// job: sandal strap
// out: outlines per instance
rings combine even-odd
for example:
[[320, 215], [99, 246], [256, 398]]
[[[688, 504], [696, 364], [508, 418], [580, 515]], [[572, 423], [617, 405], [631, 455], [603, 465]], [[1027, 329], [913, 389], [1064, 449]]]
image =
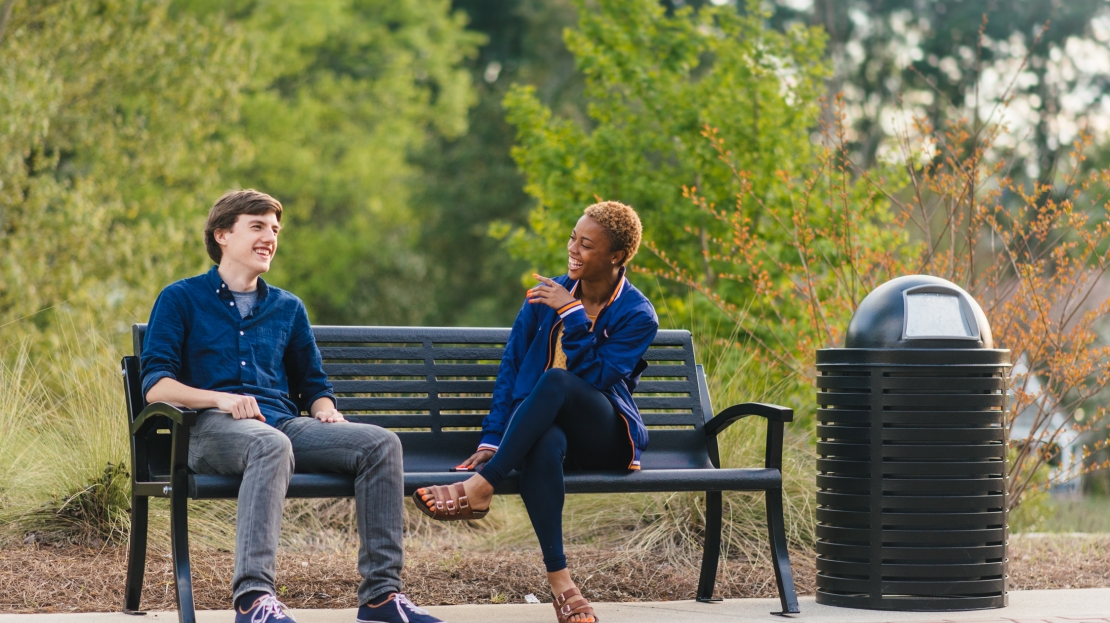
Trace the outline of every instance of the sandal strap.
[[434, 498], [437, 514], [444, 514], [450, 517], [458, 515], [470, 510], [469, 500], [462, 483], [455, 483], [452, 485], [435, 485], [430, 488]]
[[560, 621], [566, 621], [572, 616], [580, 614], [590, 615], [596, 623], [598, 619], [592, 607], [587, 599], [579, 592], [577, 588], [572, 588], [555, 597], [553, 605], [557, 611], [557, 615]]
[[454, 484], [456, 495], [455, 499], [460, 512], [465, 509], [469, 509], [468, 497], [465, 492], [465, 488], [461, 482]]
[[577, 596], [581, 597], [581, 592], [575, 587], [570, 588], [559, 595], [554, 597], [554, 602], [556, 607], [560, 607], [566, 603], [571, 598]]
[[444, 486], [438, 485], [434, 487], [434, 494], [436, 499], [437, 511], [450, 517], [456, 515], [459, 511], [457, 500], [452, 494], [454, 493], [450, 486]]
[[583, 604], [578, 606], [572, 607], [569, 604], [565, 605], [558, 609], [559, 614], [568, 618], [571, 616], [578, 614], [586, 614], [592, 616], [594, 615], [594, 611], [591, 605], [587, 601]]
[[431, 486], [431, 491], [433, 495], [435, 507], [435, 511], [437, 515], [451, 515], [448, 504], [448, 500], [445, 496], [443, 491], [444, 487], [437, 485]]

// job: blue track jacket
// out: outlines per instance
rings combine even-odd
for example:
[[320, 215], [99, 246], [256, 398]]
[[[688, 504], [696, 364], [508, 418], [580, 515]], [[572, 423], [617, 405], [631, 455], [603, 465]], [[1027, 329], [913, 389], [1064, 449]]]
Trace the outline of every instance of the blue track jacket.
[[[483, 436], [479, 448], [496, 450], [511, 416], [533, 390], [542, 374], [552, 366], [559, 326], [563, 327], [562, 346], [567, 358], [567, 370], [591, 384], [605, 395], [625, 421], [634, 453], [629, 469], [639, 469], [641, 452], [647, 447], [648, 434], [631, 394], [647, 364], [642, 358], [658, 331], [658, 317], [649, 300], [628, 281], [622, 268], [620, 277], [606, 305], [599, 313], [592, 331], [582, 303], [576, 300], [557, 311], [546, 305], [525, 302], [515, 321], [501, 361], [489, 413], [483, 422]], [[575, 294], [579, 283], [564, 275], [552, 279]]]

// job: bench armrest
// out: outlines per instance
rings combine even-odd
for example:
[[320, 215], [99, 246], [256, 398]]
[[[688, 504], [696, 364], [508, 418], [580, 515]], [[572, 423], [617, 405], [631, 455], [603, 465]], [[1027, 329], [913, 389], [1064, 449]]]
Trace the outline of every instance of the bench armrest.
[[760, 403], [744, 403], [730, 406], [706, 423], [705, 428], [707, 435], [716, 436], [734, 422], [748, 416], [758, 416], [763, 417], [772, 422], [791, 422], [793, 418], [793, 410], [779, 405]]
[[[793, 410], [777, 405], [761, 403], [744, 403], [728, 407], [704, 425], [708, 437], [715, 437], [732, 423], [745, 417], [755, 415], [767, 419], [767, 428], [765, 466], [771, 469], [781, 469], [784, 428], [784, 423], [793, 421]], [[711, 455], [714, 465], [719, 467], [719, 458], [716, 458], [716, 444], [713, 438]]]
[[187, 428], [195, 425], [198, 412], [180, 408], [164, 402], [156, 402], [146, 406], [131, 425], [130, 430], [132, 437], [144, 433], [153, 423], [156, 417], [166, 417], [179, 426]]

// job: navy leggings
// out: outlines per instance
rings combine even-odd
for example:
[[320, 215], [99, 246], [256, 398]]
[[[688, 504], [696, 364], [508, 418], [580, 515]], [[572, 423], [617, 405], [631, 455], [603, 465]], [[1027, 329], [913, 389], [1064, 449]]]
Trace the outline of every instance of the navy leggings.
[[544, 562], [549, 573], [567, 568], [562, 539], [562, 514], [564, 499], [564, 468], [576, 470], [608, 470], [627, 469], [632, 459], [632, 447], [626, 422], [602, 393], [572, 373], [561, 369], [551, 369], [543, 374], [533, 390], [512, 416], [494, 456], [481, 470], [482, 476], [495, 487], [514, 469], [520, 470], [520, 493], [541, 546]]

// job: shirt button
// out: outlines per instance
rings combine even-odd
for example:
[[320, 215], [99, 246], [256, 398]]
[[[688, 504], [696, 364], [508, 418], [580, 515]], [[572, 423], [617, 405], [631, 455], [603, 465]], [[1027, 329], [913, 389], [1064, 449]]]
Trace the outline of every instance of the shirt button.
[[240, 331], [240, 335], [242, 336], [246, 334], [242, 331]]
[[230, 302], [230, 306], [234, 306], [235, 304], [234, 302]]
[[246, 362], [245, 361], [241, 361], [241, 366], [245, 366], [246, 364]]

